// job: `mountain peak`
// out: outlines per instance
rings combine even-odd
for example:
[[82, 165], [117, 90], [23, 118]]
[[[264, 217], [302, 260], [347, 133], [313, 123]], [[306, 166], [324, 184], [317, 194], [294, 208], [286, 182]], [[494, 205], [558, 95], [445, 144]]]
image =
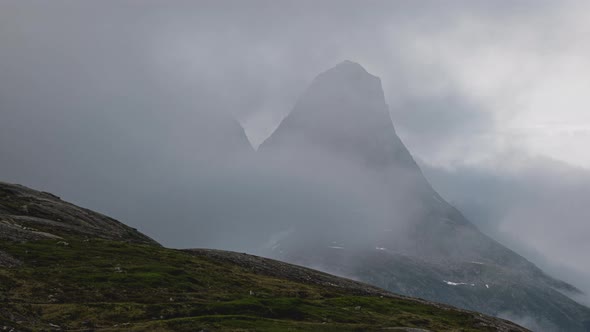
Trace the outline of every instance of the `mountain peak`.
[[347, 59], [345, 60], [344, 60], [336, 66], [352, 66], [363, 67], [358, 63]]
[[336, 71], [341, 71], [354, 72], [367, 74], [372, 76], [374, 75], [369, 74], [367, 70], [360, 64], [359, 63], [348, 60], [344, 60], [333, 67], [327, 71], [325, 72]]
[[[371, 90], [378, 93], [378, 98], [383, 96], [380, 79], [377, 77], [371, 74], [360, 64], [349, 60], [344, 60], [333, 67], [321, 73], [314, 81], [316, 86], [318, 82], [327, 82], [332, 86], [338, 86], [354, 84], [357, 90]], [[311, 90], [315, 84], [312, 83]]]
[[284, 119], [275, 132], [261, 147], [262, 151], [274, 145], [285, 151], [289, 145], [295, 151], [323, 150], [347, 158], [352, 158], [377, 168], [388, 167], [394, 165], [417, 169], [415, 162], [396, 134], [390, 116], [380, 79], [366, 71], [360, 64], [346, 60], [317, 76], [300, 98], [291, 113]]

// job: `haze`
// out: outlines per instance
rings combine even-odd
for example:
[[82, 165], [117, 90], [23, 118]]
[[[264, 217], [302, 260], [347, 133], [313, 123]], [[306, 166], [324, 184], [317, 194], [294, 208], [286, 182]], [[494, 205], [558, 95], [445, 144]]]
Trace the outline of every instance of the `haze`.
[[[288, 228], [289, 221], [276, 225], [271, 218], [279, 212], [296, 218], [296, 206], [314, 206], [313, 213], [337, 220], [330, 198], [332, 192], [344, 193], [340, 201], [358, 202], [361, 198], [329, 181], [310, 198], [300, 178], [316, 183], [304, 172], [287, 178], [298, 169], [275, 171], [255, 166], [250, 154], [238, 159], [227, 151], [251, 149], [240, 143], [246, 134], [254, 149], [272, 133], [316, 75], [348, 58], [362, 64], [368, 71], [381, 78], [395, 128], [434, 186], [486, 233], [563, 279], [590, 291], [589, 237], [590, 233], [590, 153], [586, 152], [590, 136], [590, 58], [587, 37], [590, 30], [589, 5], [582, 1], [456, 1], [436, 2], [388, 1], [50, 1], [4, 0], [0, 5], [0, 179], [52, 192], [81, 205], [118, 218], [172, 247], [214, 247], [254, 252], [269, 239], [261, 235], [271, 224], [276, 235]], [[267, 210], [268, 220], [259, 220], [263, 206], [281, 207]], [[286, 188], [292, 189], [283, 196], [275, 197]]]

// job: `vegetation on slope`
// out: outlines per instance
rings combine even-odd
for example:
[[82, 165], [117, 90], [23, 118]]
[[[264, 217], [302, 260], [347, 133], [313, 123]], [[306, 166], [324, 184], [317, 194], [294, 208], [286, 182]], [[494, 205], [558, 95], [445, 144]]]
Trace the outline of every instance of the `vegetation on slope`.
[[0, 331], [272, 331], [367, 331], [384, 329], [419, 328], [436, 331], [526, 331], [520, 327], [502, 320], [425, 301], [398, 296], [371, 286], [297, 266], [250, 255], [206, 249], [178, 250], [164, 248], [141, 233], [113, 219], [63, 201], [54, 195], [0, 182]]
[[505, 330], [524, 331], [508, 323], [482, 319], [480, 315], [386, 294], [379, 295], [369, 286], [365, 289], [335, 283], [319, 285], [312, 279], [322, 280], [326, 275], [308, 269], [310, 282], [273, 276], [222, 258], [223, 251], [212, 255], [206, 250], [189, 252], [141, 244], [127, 243], [98, 239], [68, 238], [64, 240], [42, 240], [27, 242], [0, 242], [0, 248], [22, 263], [18, 268], [0, 268], [0, 325], [21, 330], [80, 330], [115, 331], [122, 330], [193, 331], [208, 330], [305, 331], [320, 330], [349, 331], [374, 330], [390, 327], [415, 327], [438, 331], [498, 331], [497, 324], [504, 325]]

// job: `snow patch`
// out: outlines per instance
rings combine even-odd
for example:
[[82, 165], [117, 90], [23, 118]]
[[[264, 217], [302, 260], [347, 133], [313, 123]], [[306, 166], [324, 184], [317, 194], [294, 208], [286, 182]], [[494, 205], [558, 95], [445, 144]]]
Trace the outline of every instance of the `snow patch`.
[[469, 283], [455, 282], [443, 280], [443, 282], [447, 284], [447, 285], [454, 286], [466, 285], [474, 287], [476, 285], [472, 283]]
[[291, 228], [286, 230], [285, 230], [272, 234], [267, 242], [264, 247], [269, 248], [273, 251], [277, 249], [280, 245], [281, 241], [289, 236], [293, 231]]

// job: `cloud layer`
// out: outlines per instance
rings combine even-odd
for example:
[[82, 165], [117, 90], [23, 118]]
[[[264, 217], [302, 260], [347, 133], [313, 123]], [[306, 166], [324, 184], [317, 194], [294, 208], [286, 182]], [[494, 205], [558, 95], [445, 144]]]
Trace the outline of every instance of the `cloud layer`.
[[[550, 166], [534, 156], [544, 156], [583, 168], [590, 169], [590, 156], [586, 147], [590, 134], [589, 60], [587, 3], [582, 1], [456, 1], [436, 2], [390, 1], [144, 1], [34, 1], [8, 0], [0, 3], [0, 177], [50, 191], [125, 220], [170, 243], [174, 232], [161, 221], [174, 217], [188, 235], [174, 245], [209, 245], [216, 229], [202, 220], [193, 221], [183, 197], [211, 192], [211, 178], [219, 177], [214, 187], [220, 197], [233, 192], [236, 205], [243, 196], [219, 184], [241, 174], [234, 168], [224, 174], [197, 167], [199, 160], [217, 159], [219, 147], [241, 149], [242, 130], [226, 119], [235, 117], [242, 123], [254, 147], [268, 136], [293, 106], [299, 95], [318, 73], [345, 59], [356, 60], [382, 79], [396, 129], [411, 151], [452, 187], [464, 180], [466, 184], [455, 191], [441, 189], [490, 233], [502, 236], [535, 253], [527, 256], [562, 264], [590, 275], [580, 253], [587, 252], [587, 239], [590, 235], [583, 183], [588, 183], [588, 170]], [[140, 205], [171, 201], [157, 216], [141, 214]], [[223, 215], [223, 208], [203, 197], [204, 216]], [[189, 178], [204, 189], [196, 194], [190, 185], [181, 190], [175, 185]], [[530, 156], [516, 164], [506, 162], [506, 156]], [[244, 183], [240, 190], [256, 192], [258, 183]], [[477, 210], [463, 196], [482, 200]], [[505, 202], [507, 192], [512, 192], [516, 200]]]

